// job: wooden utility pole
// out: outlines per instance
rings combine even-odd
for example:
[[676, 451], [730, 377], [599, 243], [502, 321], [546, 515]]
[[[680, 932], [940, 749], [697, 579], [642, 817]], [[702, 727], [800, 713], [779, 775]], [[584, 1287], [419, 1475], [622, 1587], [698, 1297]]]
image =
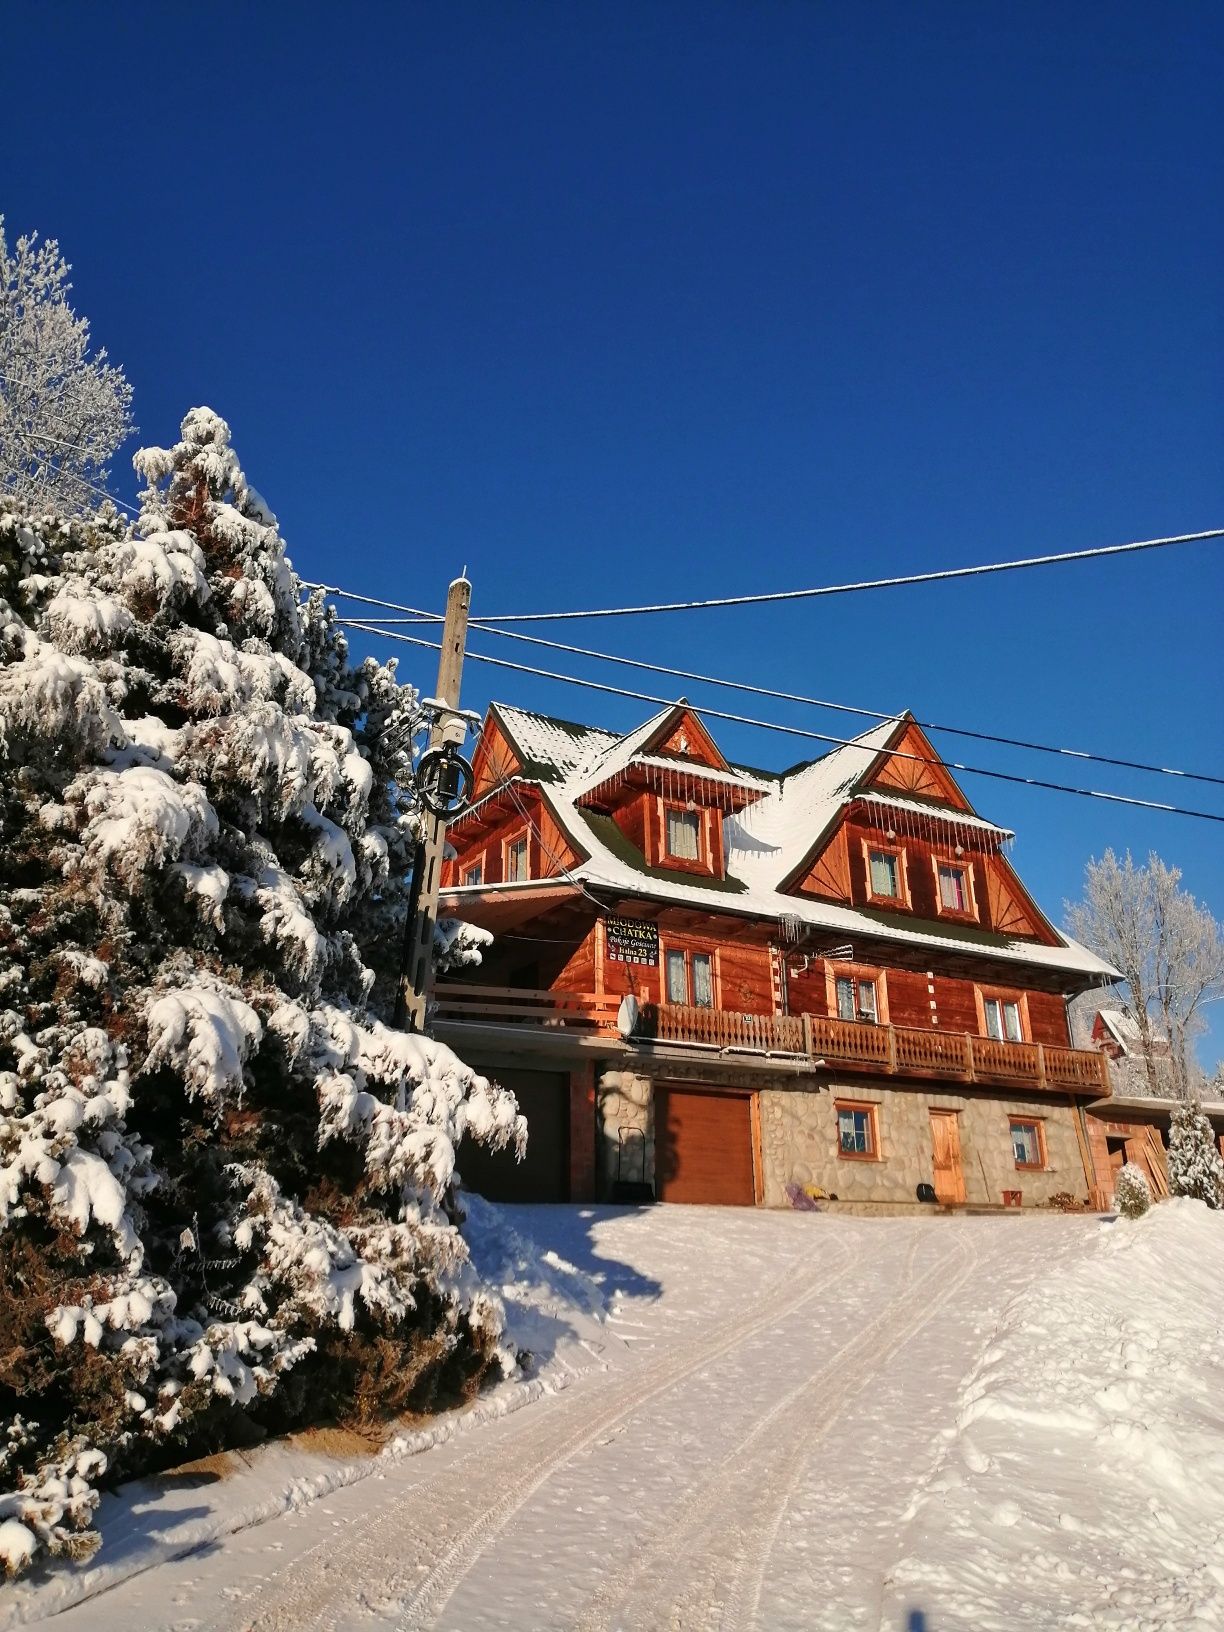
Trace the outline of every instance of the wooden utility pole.
[[[407, 930], [406, 952], [397, 1003], [397, 1021], [411, 1031], [423, 1030], [427, 999], [432, 986], [432, 954], [447, 820], [422, 806], [423, 838], [416, 855], [411, 905], [416, 910]], [[438, 710], [428, 745], [430, 749], [450, 746], [457, 749], [463, 744], [467, 725], [458, 712], [472, 586], [465, 576], [450, 583], [439, 660], [435, 698]]]

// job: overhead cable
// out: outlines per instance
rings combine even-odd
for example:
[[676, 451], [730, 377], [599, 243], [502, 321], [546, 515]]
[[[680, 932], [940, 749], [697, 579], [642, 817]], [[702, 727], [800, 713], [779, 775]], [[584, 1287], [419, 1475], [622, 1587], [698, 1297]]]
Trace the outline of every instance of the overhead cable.
[[[895, 717], [893, 713], [868, 709], [719, 677], [551, 640], [517, 631], [479, 625], [482, 632], [544, 648], [682, 680], [706, 684], [763, 697], [881, 721]], [[915, 720], [921, 728], [975, 740], [1122, 768], [1224, 786], [1224, 777], [1188, 771], [943, 724], [939, 722]], [[411, 614], [411, 619], [377, 617], [365, 620], [383, 627], [409, 622], [441, 623], [441, 615], [371, 596], [360, 595], [328, 585], [310, 584], [309, 586], [348, 599]]]
[[488, 615], [470, 621], [482, 625], [624, 616], [702, 610], [783, 602], [945, 581], [1138, 552], [1224, 537], [1223, 528], [998, 562], [783, 591], [763, 592], [695, 600], [592, 609]]
[[[950, 760], [938, 760], [896, 749], [884, 750], [890, 757], [953, 770], [990, 779], [1129, 806], [1224, 823], [1224, 814], [1200, 811], [1149, 800], [1085, 788], [970, 765]], [[467, 650], [466, 659], [528, 675], [664, 707], [673, 706], [676, 700], [539, 668]], [[836, 746], [862, 746], [861, 742], [693, 703], [695, 714]], [[362, 621], [341, 617], [336, 620], [346, 627], [432, 651], [441, 650], [440, 643], [382, 628]]]

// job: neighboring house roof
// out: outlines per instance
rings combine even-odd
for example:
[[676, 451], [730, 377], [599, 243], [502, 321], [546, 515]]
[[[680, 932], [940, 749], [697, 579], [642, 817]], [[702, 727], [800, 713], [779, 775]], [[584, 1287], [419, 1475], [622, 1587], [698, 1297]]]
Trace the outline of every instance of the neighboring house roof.
[[[785, 887], [852, 799], [876, 797], [855, 788], [910, 718], [906, 713], [886, 720], [824, 756], [780, 775], [734, 766], [733, 775], [764, 791], [755, 804], [724, 820], [727, 879], [711, 880], [651, 867], [610, 818], [577, 808], [582, 795], [628, 765], [681, 705], [669, 705], [625, 737], [495, 703], [492, 710], [521, 762], [520, 779], [537, 783], [559, 825], [582, 860], [569, 871], [575, 881], [657, 901], [766, 918], [790, 918], [845, 939], [858, 936], [979, 955], [1111, 980], [1118, 972], [1087, 949], [1059, 934], [1060, 945], [1047, 946], [965, 926], [919, 920], [899, 923], [895, 915], [875, 909], [845, 906], [785, 892]], [[917, 800], [885, 792], [879, 800], [1010, 837], [1009, 832], [968, 812], [942, 812]], [[710, 777], [710, 769], [693, 765], [694, 777]]]
[[1100, 1022], [1122, 1049], [1124, 1053], [1130, 1054], [1142, 1046], [1142, 1036], [1137, 1022], [1131, 1015], [1119, 1009], [1102, 1008], [1098, 1012]]

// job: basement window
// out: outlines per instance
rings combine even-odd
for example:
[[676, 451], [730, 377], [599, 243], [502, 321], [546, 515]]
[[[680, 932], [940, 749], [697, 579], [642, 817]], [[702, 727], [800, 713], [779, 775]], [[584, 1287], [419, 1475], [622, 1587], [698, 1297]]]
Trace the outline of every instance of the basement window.
[[1040, 1122], [1010, 1118], [1010, 1125], [1015, 1165], [1018, 1169], [1044, 1169], [1045, 1163], [1043, 1132]]
[[836, 1108], [838, 1124], [838, 1156], [854, 1159], [875, 1159], [878, 1153], [878, 1142], [876, 1120], [876, 1107], [871, 1105], [838, 1104]]

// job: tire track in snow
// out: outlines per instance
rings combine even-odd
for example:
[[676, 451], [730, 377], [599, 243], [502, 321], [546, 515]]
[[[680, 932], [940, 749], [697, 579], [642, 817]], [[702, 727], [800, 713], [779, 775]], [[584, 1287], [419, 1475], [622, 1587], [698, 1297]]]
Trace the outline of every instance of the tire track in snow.
[[[481, 1432], [444, 1470], [413, 1487], [338, 1552], [335, 1534], [300, 1554], [243, 1604], [241, 1632], [300, 1632], [304, 1628], [352, 1624], [354, 1600], [359, 1594], [367, 1606], [380, 1598], [385, 1615], [387, 1602], [412, 1591], [400, 1625], [405, 1632], [439, 1613], [486, 1545], [553, 1473], [642, 1406], [823, 1292], [850, 1259], [851, 1243], [838, 1237], [821, 1243], [827, 1254], [818, 1270], [798, 1283], [790, 1271], [770, 1284], [764, 1298], [743, 1309], [743, 1317], [730, 1331], [724, 1326], [711, 1335], [696, 1334], [628, 1374], [613, 1392], [590, 1396], [579, 1380], [557, 1398], [554, 1418], [543, 1423], [533, 1408], [515, 1413], [515, 1425], [491, 1452]], [[456, 1534], [438, 1558], [442, 1505], [465, 1487], [465, 1475], [491, 1454], [490, 1483], [503, 1494]], [[388, 1560], [423, 1558], [437, 1558], [425, 1577], [400, 1569], [388, 1574]], [[540, 1443], [542, 1429], [555, 1435], [560, 1426], [560, 1442], [551, 1449]], [[574, 1412], [580, 1413], [578, 1428], [570, 1428]]]
[[474, 1563], [534, 1494], [568, 1462], [641, 1408], [779, 1320], [790, 1317], [835, 1281], [851, 1255], [848, 1244], [837, 1240], [838, 1263], [825, 1266], [796, 1291], [792, 1277], [783, 1278], [792, 1293], [764, 1307], [756, 1304], [754, 1317], [695, 1349], [691, 1346], [652, 1367], [624, 1402], [609, 1404], [595, 1414], [595, 1420], [567, 1437], [557, 1449], [541, 1461], [537, 1450], [531, 1455], [532, 1469], [520, 1478], [468, 1528], [421, 1584], [403, 1613], [397, 1632], [417, 1632], [436, 1620]]
[[956, 1243], [963, 1251], [968, 1246], [967, 1261], [915, 1319], [900, 1332], [891, 1334], [865, 1373], [851, 1376], [838, 1398], [834, 1399], [818, 1432], [808, 1435], [805, 1443], [796, 1446], [786, 1461], [782, 1479], [760, 1486], [760, 1504], [766, 1510], [757, 1517], [755, 1532], [736, 1553], [728, 1602], [727, 1627], [734, 1629], [756, 1626], [766, 1577], [781, 1526], [807, 1465], [810, 1452], [834, 1420], [836, 1410], [869, 1383], [902, 1347], [910, 1343], [953, 1299], [979, 1268], [981, 1257], [976, 1236], [966, 1231]]
[[[913, 1264], [923, 1236], [911, 1241], [898, 1295], [812, 1374], [777, 1401], [719, 1461], [717, 1465], [669, 1510], [667, 1531], [641, 1548], [619, 1580], [599, 1588], [574, 1632], [608, 1632], [615, 1615], [627, 1606], [645, 1575], [652, 1581], [647, 1626], [659, 1627], [661, 1573], [672, 1579], [691, 1565], [694, 1555], [710, 1566], [700, 1582], [674, 1600], [670, 1626], [711, 1632], [723, 1624], [728, 1596], [725, 1565], [729, 1543], [735, 1543], [731, 1586], [732, 1608], [742, 1622], [744, 1590], [740, 1581], [756, 1544], [773, 1542], [793, 1486], [813, 1446], [827, 1429], [836, 1410], [870, 1381], [879, 1368], [947, 1303], [977, 1266], [977, 1252], [958, 1232], [953, 1253], [942, 1257], [913, 1284]], [[970, 1259], [935, 1297], [927, 1297], [932, 1284], [947, 1273], [949, 1255], [962, 1259]], [[780, 1462], [789, 1474], [781, 1503], [769, 1504]], [[813, 1424], [810, 1395], [819, 1394], [820, 1419]], [[705, 1547], [694, 1549], [703, 1529], [709, 1538]], [[760, 1517], [750, 1509], [767, 1509]], [[759, 1443], [768, 1434], [773, 1444]]]

